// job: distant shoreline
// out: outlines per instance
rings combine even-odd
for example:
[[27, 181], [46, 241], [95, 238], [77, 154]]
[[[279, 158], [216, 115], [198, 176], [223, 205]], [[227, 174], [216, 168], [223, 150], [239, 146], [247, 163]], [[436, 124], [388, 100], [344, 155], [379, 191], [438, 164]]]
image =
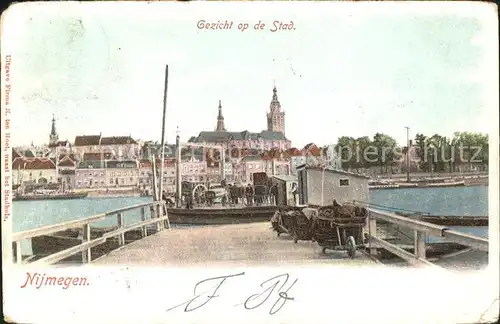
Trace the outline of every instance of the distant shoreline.
[[420, 185], [414, 184], [416, 185], [411, 185], [407, 183], [401, 183], [382, 185], [373, 185], [369, 186], [369, 190], [377, 190], [400, 189], [421, 189], [442, 188], [465, 187], [488, 187], [488, 183], [487, 182], [483, 183], [475, 183], [471, 184], [463, 183], [462, 184], [456, 183], [439, 183]]

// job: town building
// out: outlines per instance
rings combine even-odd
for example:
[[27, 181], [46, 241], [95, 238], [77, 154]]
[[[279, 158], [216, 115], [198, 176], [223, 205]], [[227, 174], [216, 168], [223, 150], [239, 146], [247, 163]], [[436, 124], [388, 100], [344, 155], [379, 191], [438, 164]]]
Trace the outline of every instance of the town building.
[[303, 165], [298, 168], [298, 181], [299, 205], [313, 205], [320, 206], [331, 205], [335, 199], [340, 204], [351, 203], [356, 200], [362, 202], [369, 202], [369, 190], [368, 185], [369, 177], [361, 174], [352, 173], [340, 170]]
[[111, 160], [115, 158], [114, 154], [113, 154], [109, 152], [99, 152], [95, 153], [91, 152], [87, 152], [82, 154], [80, 161], [94, 161], [107, 160]]
[[88, 135], [76, 136], [72, 151], [82, 156], [86, 153], [92, 153], [109, 154], [115, 159], [119, 160], [138, 159], [141, 152], [141, 144], [135, 140], [130, 136], [122, 136], [102, 137], [102, 134], [97, 135]]
[[58, 156], [57, 165], [57, 182], [61, 184], [63, 191], [71, 190], [76, 187], [76, 170], [77, 162], [75, 156], [72, 154], [62, 154]]
[[100, 145], [101, 151], [106, 152], [110, 152], [119, 160], [140, 159], [140, 153], [141, 145], [135, 140], [130, 136], [113, 136], [111, 137], [101, 137]]
[[21, 156], [27, 158], [33, 158], [37, 157], [42, 158], [49, 158], [51, 152], [50, 148], [46, 145], [36, 145], [32, 143], [30, 145], [18, 146], [14, 148], [13, 149]]
[[73, 153], [81, 156], [85, 153], [101, 153], [100, 146], [101, 134], [98, 135], [86, 135], [76, 136], [73, 145]]
[[[175, 167], [176, 163], [175, 159], [164, 159], [163, 180], [163, 188], [167, 193], [171, 193], [175, 192], [175, 175], [176, 169]], [[142, 190], [151, 189], [152, 185], [152, 165], [150, 160], [143, 159], [139, 161], [139, 167], [138, 180], [139, 186]], [[161, 173], [161, 160], [157, 158], [156, 162], [158, 179], [159, 182], [159, 176]]]
[[[142, 159], [149, 160], [153, 158], [153, 156], [157, 157], [161, 157], [162, 152], [161, 143], [151, 141], [147, 141], [142, 144], [140, 151], [140, 158]], [[166, 144], [164, 150], [164, 158], [174, 158], [176, 149], [175, 144]]]
[[291, 174], [296, 175], [297, 175], [297, 168], [307, 163], [307, 157], [303, 155], [298, 155], [300, 156], [291, 156], [290, 158], [290, 162]]
[[181, 169], [181, 177], [182, 181], [197, 182], [208, 182], [207, 171], [207, 165], [206, 161], [182, 161], [180, 169]]
[[78, 163], [75, 172], [75, 188], [103, 188], [108, 186], [108, 182], [106, 182], [105, 161], [99, 160], [97, 161], [83, 161]]
[[[270, 106], [270, 111], [266, 114], [267, 118], [267, 129], [256, 133], [245, 130], [236, 132], [226, 130], [226, 126], [222, 111], [222, 104], [219, 100], [217, 120], [215, 131], [201, 131], [198, 136], [194, 136], [189, 139], [187, 143], [199, 143], [207, 145], [219, 145], [229, 150], [236, 149], [256, 149], [261, 151], [268, 150], [275, 148], [285, 150], [291, 147], [291, 142], [285, 136], [285, 114], [281, 109], [281, 105], [278, 99], [277, 90], [274, 86], [273, 94]], [[231, 152], [231, 156], [235, 155]]]
[[152, 186], [152, 165], [150, 160], [146, 159], [142, 159], [140, 160], [139, 161], [139, 173], [138, 180], [139, 186], [142, 190], [146, 190]]
[[251, 183], [253, 178], [254, 173], [266, 172], [267, 176], [278, 175], [290, 175], [290, 162], [286, 159], [271, 158], [266, 158], [260, 155], [250, 155], [242, 158], [239, 163], [235, 167], [235, 181], [240, 181], [243, 183]]
[[33, 158], [17, 157], [12, 164], [13, 177], [12, 180], [13, 185], [30, 184], [50, 184], [57, 183], [57, 173], [55, 161], [49, 158], [39, 158], [35, 157]]
[[138, 186], [139, 172], [139, 165], [138, 161], [134, 160], [110, 160], [108, 161], [104, 161], [105, 168], [105, 172], [106, 184], [109, 186], [121, 187], [125, 187]]

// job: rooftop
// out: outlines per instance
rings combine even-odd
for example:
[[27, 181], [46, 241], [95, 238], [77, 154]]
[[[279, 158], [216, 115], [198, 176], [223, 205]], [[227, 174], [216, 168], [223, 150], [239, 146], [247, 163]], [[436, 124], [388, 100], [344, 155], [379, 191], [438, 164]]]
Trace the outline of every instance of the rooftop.
[[27, 170], [39, 170], [56, 169], [56, 167], [55, 163], [52, 159], [46, 158], [28, 158], [18, 157], [13, 161], [12, 165], [12, 169], [14, 170], [18, 169]]
[[214, 142], [236, 140], [256, 140], [260, 139], [267, 140], [288, 140], [283, 133], [270, 131], [265, 130], [258, 133], [250, 132], [245, 130], [240, 132], [214, 131], [206, 131], [200, 132], [197, 137], [194, 136], [190, 138], [188, 142]]
[[287, 182], [292, 181], [297, 181], [298, 179], [298, 177], [293, 175], [275, 175], [271, 177]]
[[297, 170], [305, 169], [308, 170], [314, 170], [322, 172], [323, 170], [331, 173], [340, 174], [348, 176], [357, 177], [366, 179], [370, 179], [370, 177], [364, 174], [349, 172], [343, 170], [327, 168], [318, 167], [314, 166], [314, 167], [303, 164], [297, 167]]

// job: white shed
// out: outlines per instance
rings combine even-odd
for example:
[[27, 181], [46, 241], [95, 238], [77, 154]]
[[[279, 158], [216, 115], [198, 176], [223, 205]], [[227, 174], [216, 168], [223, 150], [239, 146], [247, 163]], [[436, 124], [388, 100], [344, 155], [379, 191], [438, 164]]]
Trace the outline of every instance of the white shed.
[[298, 179], [297, 176], [291, 175], [276, 175], [272, 177], [273, 185], [277, 185], [278, 191], [278, 198], [277, 205], [285, 205], [296, 206], [298, 197], [297, 192]]
[[368, 182], [370, 178], [366, 175], [348, 172], [340, 170], [302, 165], [297, 168], [298, 174], [299, 205], [313, 205], [320, 206], [331, 205], [334, 199], [340, 204], [344, 204], [348, 202], [353, 202], [353, 200], [369, 202], [369, 191]]

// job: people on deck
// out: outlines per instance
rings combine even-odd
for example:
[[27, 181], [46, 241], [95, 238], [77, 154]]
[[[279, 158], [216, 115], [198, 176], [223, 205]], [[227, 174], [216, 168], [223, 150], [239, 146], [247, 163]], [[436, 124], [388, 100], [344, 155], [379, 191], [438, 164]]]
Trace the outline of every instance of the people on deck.
[[272, 199], [272, 204], [277, 205], [278, 205], [278, 189], [277, 185], [273, 185], [270, 191]]
[[253, 204], [254, 192], [253, 186], [250, 184], [248, 184], [246, 188], [246, 193], [247, 205], [250, 206]]

